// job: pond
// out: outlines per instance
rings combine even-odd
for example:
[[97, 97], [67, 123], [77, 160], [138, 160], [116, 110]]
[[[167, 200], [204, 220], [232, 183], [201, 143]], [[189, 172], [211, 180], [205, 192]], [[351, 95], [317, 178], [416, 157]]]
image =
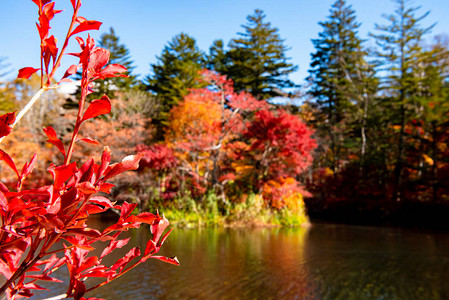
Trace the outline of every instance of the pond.
[[[315, 224], [309, 229], [268, 228], [242, 229], [219, 228], [197, 229], [175, 229], [164, 245], [162, 253], [168, 256], [176, 255], [181, 263], [180, 268], [151, 259], [123, 277], [89, 294], [88, 296], [109, 299], [280, 299], [421, 299], [449, 299], [449, 234], [406, 229], [363, 227], [327, 224]], [[38, 293], [33, 299], [40, 299], [65, 292], [63, 284], [51, 283], [52, 293]], [[145, 242], [149, 234], [147, 227], [131, 233], [137, 244]]]

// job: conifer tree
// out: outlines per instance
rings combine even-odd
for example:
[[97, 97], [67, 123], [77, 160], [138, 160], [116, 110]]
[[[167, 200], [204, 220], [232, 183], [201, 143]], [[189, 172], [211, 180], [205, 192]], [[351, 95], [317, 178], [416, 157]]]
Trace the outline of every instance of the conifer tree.
[[206, 58], [207, 69], [216, 71], [217, 73], [222, 74], [227, 74], [227, 72], [228, 56], [226, 50], [224, 48], [224, 44], [223, 40], [219, 39], [221, 40], [215, 40], [212, 44], [209, 49], [209, 53]]
[[317, 39], [312, 40], [316, 50], [312, 55], [312, 59], [309, 80], [311, 84], [310, 94], [314, 97], [314, 105], [317, 109], [318, 114], [316, 118], [322, 137], [329, 141], [328, 158], [327, 166], [336, 171], [346, 148], [350, 145], [354, 145], [356, 136], [361, 141], [360, 146], [361, 161], [365, 153], [366, 143], [366, 123], [368, 108], [375, 90], [372, 67], [365, 59], [366, 53], [362, 48], [363, 41], [356, 35], [360, 25], [356, 20], [355, 11], [343, 0], [337, 0], [332, 6], [328, 20], [319, 23], [323, 29]]
[[151, 65], [152, 74], [146, 77], [148, 84], [147, 89], [155, 93], [159, 101], [160, 116], [154, 122], [163, 124], [167, 119], [170, 109], [180, 101], [183, 97], [187, 95], [190, 89], [197, 88], [201, 85], [198, 81], [200, 77], [199, 71], [205, 67], [204, 53], [197, 47], [195, 39], [184, 33], [180, 33], [174, 37], [163, 49], [161, 56], [157, 57], [158, 62]]
[[423, 38], [432, 29], [433, 25], [425, 28], [421, 27], [420, 22], [430, 13], [427, 12], [420, 16], [415, 16], [420, 7], [411, 7], [411, 0], [393, 0], [397, 6], [394, 13], [385, 17], [388, 22], [385, 26], [376, 24], [376, 30], [380, 33], [371, 35], [376, 39], [378, 47], [377, 55], [379, 68], [384, 71], [385, 76], [382, 76], [381, 81], [388, 104], [392, 109], [391, 122], [393, 126], [398, 128], [397, 140], [395, 152], [394, 171], [394, 196], [397, 201], [400, 201], [402, 197], [401, 193], [405, 160], [405, 127], [413, 115], [417, 97], [415, 87], [420, 85], [423, 78], [416, 71], [416, 67], [421, 63], [423, 56], [422, 44]]
[[270, 23], [265, 21], [266, 16], [263, 11], [256, 9], [254, 14], [247, 17], [247, 24], [242, 26], [245, 32], [239, 33], [240, 37], [230, 40], [229, 49], [223, 56], [223, 45], [217, 42], [211, 47], [211, 55], [209, 59], [214, 70], [218, 72], [226, 75], [233, 80], [236, 91], [246, 91], [250, 93], [258, 99], [266, 99], [272, 97], [284, 95], [284, 88], [296, 87], [294, 83], [288, 79], [288, 75], [295, 71], [297, 67], [287, 61], [290, 59], [286, 57], [286, 51], [289, 49], [284, 45], [284, 41], [280, 36], [277, 28], [272, 27]]

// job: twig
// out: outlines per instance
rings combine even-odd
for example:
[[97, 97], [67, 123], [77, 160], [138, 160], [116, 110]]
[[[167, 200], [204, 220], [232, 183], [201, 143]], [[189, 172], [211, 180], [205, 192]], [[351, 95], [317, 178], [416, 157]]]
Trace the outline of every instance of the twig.
[[68, 295], [65, 293], [66, 294], [61, 294], [50, 298], [46, 298], [42, 300], [58, 300], [67, 298]]

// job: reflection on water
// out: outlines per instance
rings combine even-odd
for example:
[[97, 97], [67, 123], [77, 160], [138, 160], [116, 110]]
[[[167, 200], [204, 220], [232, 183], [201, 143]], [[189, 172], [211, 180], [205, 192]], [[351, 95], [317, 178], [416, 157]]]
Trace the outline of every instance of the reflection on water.
[[449, 234], [419, 232], [403, 229], [373, 228], [330, 225], [320, 225], [310, 231], [305, 244], [305, 258], [309, 267], [311, 279], [317, 286], [316, 293], [318, 299], [449, 299], [448, 271], [449, 263]]
[[[315, 225], [309, 229], [210, 229], [190, 230], [174, 229], [161, 251], [166, 256], [177, 255], [181, 263], [180, 268], [154, 260], [148, 261], [123, 277], [93, 292], [89, 296], [110, 299], [309, 299], [449, 299], [449, 234], [416, 232], [408, 230], [381, 228], [355, 227], [339, 225]], [[132, 232], [136, 245], [144, 244], [149, 234], [148, 228]], [[64, 286], [52, 284], [52, 295], [64, 292]], [[51, 294], [41, 293], [34, 299], [39, 299]], [[117, 255], [124, 254], [127, 249], [118, 249]]]

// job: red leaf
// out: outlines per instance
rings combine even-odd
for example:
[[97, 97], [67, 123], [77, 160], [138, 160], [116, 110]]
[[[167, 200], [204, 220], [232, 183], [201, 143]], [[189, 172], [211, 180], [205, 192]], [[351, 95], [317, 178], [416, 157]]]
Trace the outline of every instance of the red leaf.
[[136, 216], [130, 216], [129, 221], [130, 222], [139, 222], [149, 224], [153, 224], [156, 220], [160, 220], [160, 217], [148, 212], [144, 212]]
[[32, 2], [34, 2], [37, 6], [38, 4], [39, 8], [42, 8], [42, 6], [51, 1], [53, 0], [32, 0]]
[[62, 238], [66, 240], [72, 244], [76, 247], [81, 249], [90, 251], [95, 249], [93, 247], [84, 243], [84, 239], [79, 238], [71, 236], [63, 236]]
[[99, 145], [99, 142], [96, 140], [88, 137], [86, 138], [77, 138], [76, 142], [81, 141], [85, 142], [90, 144]]
[[86, 181], [93, 182], [94, 176], [95, 165], [94, 160], [95, 159], [91, 158], [83, 164], [77, 173], [77, 178], [79, 178], [78, 182], [82, 182]]
[[[59, 197], [57, 197], [49, 206], [47, 209], [47, 213], [55, 215], [58, 214], [61, 209], [61, 198]], [[58, 217], [54, 217], [48, 220], [54, 225], [55, 225], [55, 229], [58, 228], [62, 228], [65, 226], [64, 225], [61, 220]]]
[[127, 75], [119, 75], [119, 73], [123, 73], [127, 71], [127, 68], [121, 65], [117, 64], [111, 64], [107, 66], [106, 67], [94, 76], [97, 78], [117, 77], [127, 77]]
[[122, 204], [121, 209], [121, 211], [120, 220], [125, 220], [131, 213], [137, 205], [137, 203], [127, 203], [126, 201]]
[[77, 170], [76, 162], [72, 162], [72, 163], [68, 165], [57, 166], [57, 167], [53, 166], [47, 169], [51, 173], [52, 173], [54, 180], [54, 184], [53, 184], [55, 189], [60, 189], [65, 181], [66, 181], [71, 177], [74, 175]]
[[160, 240], [158, 244], [159, 247], [163, 246], [162, 245], [165, 241], [169, 235], [173, 230], [175, 228], [170, 229], [165, 235], [164, 233], [164, 235]]
[[0, 205], [6, 212], [8, 209], [8, 201], [5, 196], [3, 192], [0, 191]]
[[159, 249], [157, 249], [157, 246], [155, 242], [151, 239], [149, 239], [147, 243], [146, 248], [144, 253], [144, 257], [142, 258], [142, 262], [144, 262], [149, 258], [151, 254], [157, 253]]
[[60, 139], [58, 139], [56, 132], [53, 127], [50, 126], [43, 129], [44, 132], [48, 138], [47, 142], [48, 142], [56, 146], [63, 155], [65, 158], [66, 154], [63, 143], [62, 142]]
[[128, 239], [118, 240], [112, 240], [108, 246], [104, 249], [100, 257], [101, 258], [109, 254], [114, 250], [118, 248], [122, 248], [124, 246], [129, 242], [130, 238], [126, 238]]
[[134, 247], [136, 248], [131, 249], [125, 256], [117, 261], [111, 268], [111, 270], [115, 270], [114, 271], [118, 269], [118, 272], [121, 272], [126, 265], [133, 259], [139, 256], [140, 256], [140, 251], [138, 247]]
[[79, 268], [79, 270], [85, 270], [90, 268], [96, 265], [98, 261], [98, 257], [94, 256], [91, 256], [84, 260], [84, 261]]
[[160, 221], [152, 225], [150, 228], [153, 235], [153, 236], [152, 240], [157, 243], [165, 230], [168, 227], [169, 223], [169, 222], [164, 216]]
[[103, 207], [93, 204], [86, 204], [84, 208], [84, 212], [89, 215], [101, 213], [109, 209], [108, 207]]
[[9, 191], [9, 190], [6, 185], [1, 182], [0, 183], [0, 191], [4, 193], [8, 193]]
[[49, 20], [53, 19], [54, 15], [58, 13], [62, 12], [62, 10], [54, 10], [54, 2], [51, 2], [44, 6], [43, 11], [43, 12], [47, 17]]
[[64, 282], [60, 280], [49, 276], [44, 274], [38, 274], [34, 275], [34, 274], [32, 275], [26, 275], [26, 277], [35, 279], [44, 281], [57, 282]]
[[99, 186], [100, 184], [99, 188], [99, 192], [101, 192], [109, 194], [112, 188], [116, 186], [115, 185], [110, 183], [100, 183]]
[[39, 70], [41, 68], [37, 69], [30, 67], [26, 67], [19, 70], [17, 78], [28, 79], [33, 74]]
[[76, 73], [78, 69], [79, 66], [77, 65], [71, 65], [67, 70], [62, 78], [63, 79], [68, 77]]
[[89, 198], [89, 202], [95, 203], [95, 204], [110, 208], [114, 207], [113, 206], [113, 204], [108, 198], [101, 196], [93, 196]]
[[136, 155], [131, 155], [124, 158], [121, 163], [115, 164], [105, 175], [102, 181], [106, 181], [106, 180], [126, 171], [132, 170], [136, 170], [138, 168], [140, 159], [141, 159], [144, 154], [140, 153]]
[[72, 36], [78, 33], [89, 30], [98, 30], [100, 27], [102, 23], [94, 20], [88, 20], [79, 17], [78, 19], [81, 20], [80, 24], [74, 29], [70, 35], [71, 36]]
[[97, 175], [99, 179], [100, 177], [107, 168], [108, 167], [111, 160], [111, 149], [107, 146], [105, 146], [102, 154], [101, 163], [100, 167], [99, 167]]
[[149, 258], [152, 258], [160, 260], [164, 262], [169, 263], [174, 265], [179, 266], [180, 264], [176, 256], [171, 258], [162, 256], [152, 256]]
[[50, 27], [48, 18], [45, 14], [41, 14], [38, 19], [39, 19], [39, 25], [37, 22], [36, 24], [41, 40], [45, 39], [48, 35]]
[[91, 69], [95, 71], [95, 73], [96, 73], [100, 72], [101, 68], [107, 64], [109, 60], [110, 54], [110, 52], [106, 49], [100, 47], [96, 47], [91, 53], [89, 58], [88, 69]]
[[96, 99], [91, 102], [89, 106], [85, 112], [83, 117], [82, 122], [89, 119], [96, 117], [100, 115], [107, 114], [111, 111], [111, 102], [109, 98], [105, 95], [103, 95], [101, 99]]
[[7, 113], [3, 115], [0, 116], [0, 138], [6, 136], [10, 134], [12, 130], [12, 126], [10, 126], [14, 124], [16, 117], [17, 110], [16, 112]]
[[100, 265], [101, 266], [96, 266], [90, 269], [86, 272], [82, 273], [81, 277], [107, 277], [117, 274], [113, 271], [108, 269], [106, 266]]
[[70, 0], [73, 8], [75, 11], [76, 5], [76, 0]]
[[86, 181], [77, 185], [76, 188], [77, 188], [83, 193], [87, 195], [92, 194], [97, 192], [97, 190], [93, 184], [87, 181]]
[[0, 149], [0, 160], [3, 160], [17, 175], [19, 178], [19, 174], [14, 162], [13, 161], [12, 159], [7, 153]]
[[47, 289], [42, 287], [34, 283], [28, 283], [24, 285], [23, 284], [23, 289], [28, 289], [43, 290], [49, 290]]
[[81, 228], [69, 229], [65, 232], [68, 234], [84, 237], [95, 238], [97, 238], [101, 236], [101, 233], [97, 230], [91, 228], [85, 227], [87, 228]]
[[74, 285], [74, 290], [73, 296], [75, 300], [80, 300], [82, 296], [86, 293], [86, 289], [85, 285], [82, 281], [78, 280], [75, 280]]
[[35, 166], [37, 158], [37, 154], [35, 153], [30, 161], [23, 166], [22, 171], [20, 176], [22, 179], [28, 177], [26, 176], [30, 175]]

